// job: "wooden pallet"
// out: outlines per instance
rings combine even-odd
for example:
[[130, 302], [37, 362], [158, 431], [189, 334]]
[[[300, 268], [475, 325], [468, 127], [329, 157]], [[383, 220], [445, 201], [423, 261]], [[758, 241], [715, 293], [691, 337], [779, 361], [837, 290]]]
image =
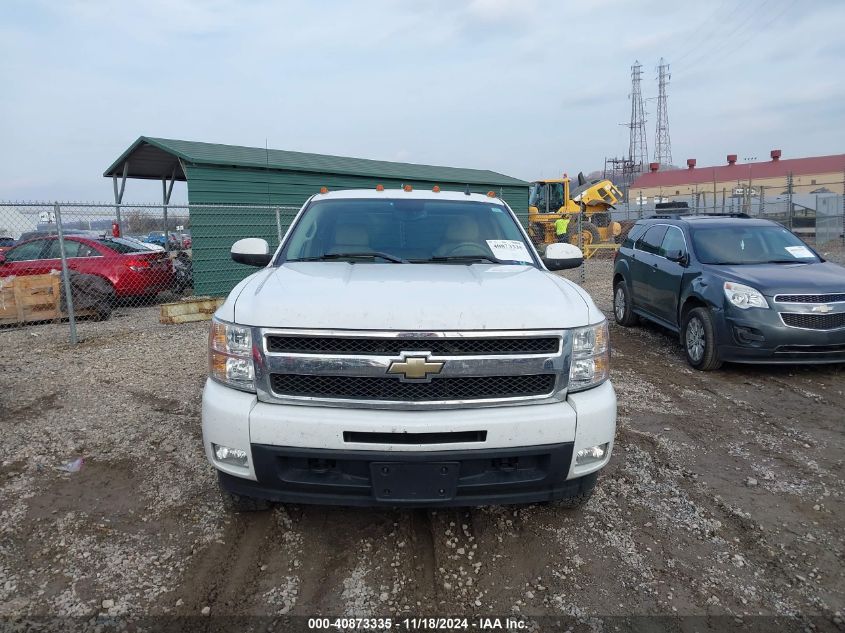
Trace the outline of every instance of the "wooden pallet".
[[225, 298], [213, 298], [206, 296], [190, 297], [178, 302], [166, 303], [161, 305], [160, 310], [160, 322], [166, 324], [174, 324], [191, 322], [205, 320], [210, 320], [215, 311], [223, 304]]
[[67, 316], [60, 311], [60, 274], [48, 274], [0, 278], [0, 324], [8, 324], [54, 320]]

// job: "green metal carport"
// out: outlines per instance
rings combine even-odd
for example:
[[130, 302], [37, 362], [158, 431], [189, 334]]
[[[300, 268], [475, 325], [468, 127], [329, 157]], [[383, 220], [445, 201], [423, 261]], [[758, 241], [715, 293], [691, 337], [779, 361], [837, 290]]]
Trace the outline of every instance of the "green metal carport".
[[[378, 183], [393, 189], [409, 184], [416, 188], [431, 188], [437, 184], [444, 190], [466, 190], [481, 193], [493, 190], [505, 200], [526, 225], [528, 210], [528, 183], [493, 171], [392, 162], [279, 150], [147, 137], [140, 137], [105, 171], [104, 176], [113, 178], [116, 204], [121, 205], [126, 178], [162, 180], [163, 204], [168, 204], [174, 181], [187, 181], [192, 241], [194, 289], [197, 294], [225, 295], [237, 282], [255, 270], [230, 261], [229, 250], [234, 241], [243, 237], [265, 237], [274, 248], [278, 243], [278, 228], [275, 214], [270, 207], [299, 207], [323, 186], [333, 190], [355, 188], [374, 188]], [[282, 217], [284, 229], [293, 216], [289, 213]]]

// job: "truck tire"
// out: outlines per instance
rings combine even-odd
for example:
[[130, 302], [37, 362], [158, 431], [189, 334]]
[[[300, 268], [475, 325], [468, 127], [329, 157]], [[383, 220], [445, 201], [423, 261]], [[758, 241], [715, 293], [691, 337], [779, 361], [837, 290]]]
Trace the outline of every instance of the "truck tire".
[[[582, 221], [582, 233], [584, 234], [583, 245], [601, 243], [601, 236], [597, 226], [591, 222], [587, 221]], [[567, 233], [567, 238], [570, 244], [578, 246], [578, 229], [577, 217], [573, 217], [569, 225]]]
[[269, 501], [244, 496], [229, 492], [221, 488], [220, 491], [224, 507], [229, 511], [238, 513], [242, 513], [263, 511], [268, 509], [272, 506]]
[[594, 489], [590, 489], [589, 491], [570, 497], [566, 497], [553, 502], [553, 505], [558, 508], [567, 509], [574, 509], [579, 508], [587, 503], [592, 496]]
[[598, 479], [598, 472], [594, 472], [578, 479], [579, 487], [568, 496], [563, 497], [551, 502], [552, 507], [566, 509], [576, 509], [586, 504], [592, 496]]
[[625, 327], [635, 326], [638, 322], [638, 316], [633, 312], [630, 295], [627, 285], [624, 279], [620, 279], [614, 287], [613, 304], [613, 310], [616, 323]]
[[718, 357], [716, 342], [715, 328], [710, 310], [704, 307], [695, 307], [685, 315], [681, 332], [681, 338], [687, 360], [693, 368], [703, 371], [711, 371], [721, 368], [722, 362]]

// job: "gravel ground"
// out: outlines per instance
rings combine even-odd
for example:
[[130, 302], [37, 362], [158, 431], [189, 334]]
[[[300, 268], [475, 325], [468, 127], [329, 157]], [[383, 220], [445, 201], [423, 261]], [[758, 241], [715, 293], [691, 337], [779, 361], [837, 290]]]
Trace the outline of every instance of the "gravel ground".
[[[845, 592], [842, 433], [845, 381], [841, 367], [796, 368], [731, 366], [707, 375], [688, 369], [676, 340], [658, 327], [612, 328], [614, 382], [620, 400], [616, 451], [589, 505], [575, 512], [542, 505], [430, 511], [289, 506], [253, 515], [229, 515], [219, 505], [215, 477], [202, 452], [199, 417], [201, 388], [205, 378], [207, 323], [166, 326], [157, 323], [157, 307], [124, 310], [106, 323], [80, 323], [81, 345], [69, 347], [66, 324], [0, 330], [0, 422], [5, 440], [0, 447], [0, 617], [75, 616], [92, 625], [104, 616], [195, 616], [208, 623], [223, 615], [503, 615], [524, 617], [537, 630], [546, 630], [543, 617], [562, 616], [577, 630], [614, 630], [606, 616], [702, 616], [696, 630], [773, 625], [752, 616], [794, 616], [782, 628], [839, 630]], [[603, 310], [610, 312], [610, 260], [588, 261], [586, 286]], [[81, 456], [85, 460], [79, 472], [64, 472], [61, 466]]]

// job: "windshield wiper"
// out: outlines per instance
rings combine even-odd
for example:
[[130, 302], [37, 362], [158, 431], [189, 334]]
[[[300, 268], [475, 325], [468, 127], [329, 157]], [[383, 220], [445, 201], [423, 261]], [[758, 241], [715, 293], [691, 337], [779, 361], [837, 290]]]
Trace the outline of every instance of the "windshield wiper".
[[454, 256], [437, 256], [427, 259], [413, 260], [413, 263], [428, 263], [451, 262], [462, 262], [466, 263], [485, 262], [500, 264], [504, 263], [504, 261], [491, 256], [479, 255], [456, 255]]
[[411, 263], [407, 260], [388, 253], [377, 251], [371, 251], [367, 252], [357, 252], [335, 253], [330, 253], [319, 256], [286, 260], [289, 262], [295, 262], [318, 261], [338, 259], [373, 258], [378, 258], [386, 260], [393, 263]]

